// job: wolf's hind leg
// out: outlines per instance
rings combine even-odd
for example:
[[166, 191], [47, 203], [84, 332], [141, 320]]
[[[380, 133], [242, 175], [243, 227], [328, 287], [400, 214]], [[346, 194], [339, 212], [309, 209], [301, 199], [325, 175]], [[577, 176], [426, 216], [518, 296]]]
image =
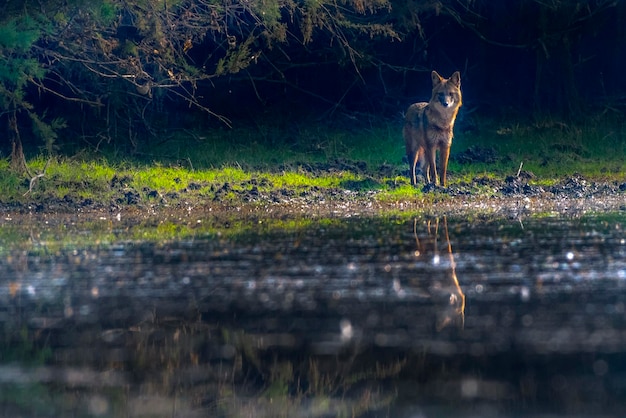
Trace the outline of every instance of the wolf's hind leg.
[[425, 150], [426, 165], [425, 169], [425, 174], [427, 183], [431, 183], [431, 182], [436, 184], [437, 180], [436, 157], [436, 148], [432, 147]]
[[416, 185], [416, 167], [420, 158], [420, 151], [419, 149], [417, 150], [411, 150], [411, 151], [407, 153], [407, 157], [409, 165], [410, 177], [411, 185], [414, 186]]

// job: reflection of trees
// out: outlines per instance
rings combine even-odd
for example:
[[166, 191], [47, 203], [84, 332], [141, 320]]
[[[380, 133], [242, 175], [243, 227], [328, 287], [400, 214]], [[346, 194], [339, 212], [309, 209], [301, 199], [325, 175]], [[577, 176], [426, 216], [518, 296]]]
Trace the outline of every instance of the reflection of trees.
[[[0, 409], [18, 411], [25, 415], [33, 415], [37, 412], [67, 416], [79, 415], [86, 410], [96, 415], [119, 416], [170, 416], [175, 415], [278, 417], [307, 416], [365, 416], [368, 412], [389, 406], [397, 395], [382, 383], [398, 377], [405, 369], [408, 360], [398, 357], [381, 359], [373, 352], [344, 356], [316, 355], [297, 345], [285, 350], [275, 349], [272, 333], [232, 328], [221, 323], [224, 318], [207, 321], [192, 317], [155, 315], [151, 318], [119, 328], [82, 327], [69, 320], [52, 328], [24, 329], [19, 340], [13, 339], [10, 347], [0, 347], [0, 394], [11, 394], [11, 398], [0, 396]], [[45, 406], [40, 402], [29, 403], [24, 400], [33, 396], [48, 401]], [[19, 362], [6, 364], [6, 360]]]
[[[319, 310], [304, 313], [293, 310], [286, 313], [248, 306], [231, 310], [213, 293], [201, 300], [199, 291], [208, 284], [226, 286], [226, 281], [203, 281], [199, 278], [210, 273], [208, 261], [220, 261], [219, 257], [211, 257], [179, 269], [184, 259], [176, 246], [136, 246], [115, 254], [111, 270], [92, 269], [94, 260], [105, 258], [105, 249], [80, 253], [55, 249], [56, 265], [72, 265], [73, 273], [54, 268], [46, 270], [31, 262], [29, 273], [13, 295], [7, 292], [6, 302], [21, 308], [5, 320], [24, 325], [24, 342], [10, 339], [12, 348], [22, 350], [20, 359], [36, 357], [47, 350], [46, 362], [32, 369], [23, 361], [9, 369], [0, 362], [0, 376], [16, 376], [36, 384], [22, 387], [21, 397], [30, 396], [30, 391], [39, 390], [60, 401], [54, 407], [68, 417], [86, 409], [84, 404], [72, 403], [72, 393], [79, 392], [91, 410], [117, 416], [164, 416], [162, 410], [187, 415], [199, 411], [206, 416], [361, 416], [392, 403], [397, 395], [389, 388], [401, 378], [424, 376], [424, 367], [433, 367], [431, 362], [422, 363], [423, 351], [405, 349], [410, 345], [428, 348], [431, 343], [448, 339], [444, 333], [435, 336], [431, 324], [436, 323], [439, 330], [463, 321], [464, 296], [456, 277], [446, 218], [441, 222], [435, 221], [413, 226], [419, 255], [428, 261], [442, 259], [441, 265], [432, 267], [436, 277], [423, 276], [416, 288], [439, 281], [441, 286], [428, 289], [438, 292], [426, 303], [414, 303], [422, 297], [418, 294], [396, 298], [344, 298], [341, 306], [350, 305], [350, 311], [341, 311], [333, 304], [321, 304], [335, 288], [327, 289], [328, 282], [323, 282]], [[336, 352], [321, 351], [318, 343], [338, 340], [337, 322], [349, 316], [360, 336], [338, 346]], [[199, 280], [191, 295], [188, 288], [162, 290], [164, 279], [178, 277], [184, 273]], [[381, 269], [386, 266], [377, 264], [379, 269], [368, 267], [358, 270], [376, 289], [389, 286]], [[37, 298], [30, 298], [23, 288], [34, 285]], [[9, 406], [29, 413], [28, 406], [10, 402]], [[399, 262], [399, 275], [415, 263]], [[37, 271], [46, 271], [45, 280], [35, 280]], [[143, 270], [149, 263], [153, 275], [147, 276]], [[0, 360], [8, 358], [8, 352], [0, 350]], [[66, 315], [67, 306], [73, 309], [73, 315]], [[383, 345], [379, 336], [388, 336]]]
[[[447, 277], [447, 282], [440, 285], [439, 290], [449, 295], [446, 305], [440, 308], [437, 313], [437, 330], [441, 330], [451, 324], [455, 324], [461, 327], [464, 325], [465, 296], [460, 286], [456, 273], [456, 266], [448, 232], [447, 217], [443, 216], [443, 226], [446, 243], [446, 251], [448, 256]], [[432, 264], [440, 264], [439, 245], [438, 241], [439, 235], [439, 218], [435, 218], [434, 225], [430, 219], [426, 223], [427, 236], [421, 240], [418, 236], [418, 221], [416, 217], [414, 220], [414, 226], [413, 231], [416, 242], [416, 250], [415, 255], [418, 257], [425, 257], [429, 255], [429, 252], [432, 248]]]

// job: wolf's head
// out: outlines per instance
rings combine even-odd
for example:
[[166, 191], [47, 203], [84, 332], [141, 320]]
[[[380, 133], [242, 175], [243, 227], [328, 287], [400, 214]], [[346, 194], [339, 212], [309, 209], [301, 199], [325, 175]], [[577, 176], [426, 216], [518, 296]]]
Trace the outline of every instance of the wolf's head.
[[460, 73], [457, 71], [448, 79], [443, 78], [434, 70], [431, 75], [433, 84], [432, 97], [430, 103], [447, 111], [457, 110], [462, 104], [462, 99], [460, 85]]

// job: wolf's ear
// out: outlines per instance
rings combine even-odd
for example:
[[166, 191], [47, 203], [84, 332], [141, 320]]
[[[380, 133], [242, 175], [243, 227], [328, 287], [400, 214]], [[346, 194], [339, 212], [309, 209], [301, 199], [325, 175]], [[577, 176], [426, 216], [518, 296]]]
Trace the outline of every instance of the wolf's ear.
[[460, 87], [460, 75], [459, 71], [457, 71], [453, 73], [449, 80], [451, 82], [455, 85], [455, 86]]
[[444, 80], [436, 71], [432, 71], [431, 75], [432, 81], [433, 86], [437, 86], [439, 84]]

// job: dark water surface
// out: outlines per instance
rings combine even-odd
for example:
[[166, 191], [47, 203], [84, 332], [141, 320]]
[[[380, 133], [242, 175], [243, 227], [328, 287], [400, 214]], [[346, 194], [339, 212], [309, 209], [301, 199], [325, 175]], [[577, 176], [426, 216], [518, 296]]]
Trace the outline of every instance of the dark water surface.
[[541, 417], [626, 416], [626, 214], [611, 214], [598, 217], [526, 219], [376, 218], [285, 222], [270, 228], [255, 220], [238, 232], [227, 229], [162, 238], [165, 227], [159, 222], [138, 232], [132, 225], [116, 228], [114, 220], [63, 225], [45, 236], [46, 225], [3, 219], [0, 252], [0, 416], [14, 417], [411, 417]]

